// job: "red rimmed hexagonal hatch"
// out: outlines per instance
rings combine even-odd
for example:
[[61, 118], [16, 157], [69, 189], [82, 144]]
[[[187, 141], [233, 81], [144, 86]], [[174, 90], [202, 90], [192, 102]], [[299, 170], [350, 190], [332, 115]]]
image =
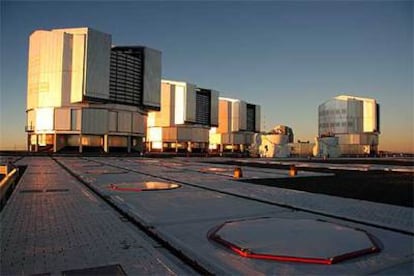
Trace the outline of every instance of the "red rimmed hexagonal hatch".
[[372, 235], [363, 230], [321, 220], [309, 219], [268, 218], [264, 219], [247, 220], [227, 222], [211, 230], [209, 234], [210, 239], [226, 247], [241, 256], [249, 258], [279, 261], [296, 262], [320, 264], [332, 264], [371, 253], [379, 252], [380, 248]]

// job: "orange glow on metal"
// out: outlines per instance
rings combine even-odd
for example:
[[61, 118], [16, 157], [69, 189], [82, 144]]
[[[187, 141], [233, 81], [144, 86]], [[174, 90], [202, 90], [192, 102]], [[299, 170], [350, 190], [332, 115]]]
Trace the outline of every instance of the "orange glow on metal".
[[242, 248], [220, 237], [217, 233], [224, 225], [222, 224], [211, 233], [207, 236], [212, 240], [226, 247], [240, 256], [248, 258], [257, 259], [277, 261], [290, 262], [296, 262], [303, 263], [316, 264], [331, 265], [339, 262], [369, 254], [379, 252], [381, 251], [380, 247], [376, 244], [375, 240], [367, 233], [369, 239], [370, 239], [374, 246], [370, 248], [364, 249], [357, 251], [348, 253], [330, 258], [325, 259], [317, 258], [301, 257], [267, 254], [263, 254], [255, 253], [247, 249]]

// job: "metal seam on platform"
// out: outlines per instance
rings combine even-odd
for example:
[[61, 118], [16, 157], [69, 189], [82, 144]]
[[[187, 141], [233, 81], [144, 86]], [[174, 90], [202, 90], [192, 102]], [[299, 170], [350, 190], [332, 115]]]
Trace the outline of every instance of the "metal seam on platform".
[[54, 157], [49, 157], [54, 161], [74, 178], [84, 185], [90, 190], [97, 196], [112, 207], [116, 211], [140, 229], [146, 235], [162, 245], [167, 250], [174, 256], [202, 275], [213, 275], [213, 274], [197, 262], [186, 255], [180, 250], [171, 245], [167, 240], [165, 240], [149, 227], [146, 226], [137, 220], [132, 217], [129, 213], [123, 210], [119, 207], [107, 197], [103, 195], [94, 187], [84, 180], [65, 165]]
[[[194, 184], [178, 180], [171, 179], [166, 177], [159, 176], [141, 172], [131, 169], [127, 168], [123, 168], [123, 169], [139, 174], [161, 179], [168, 181], [173, 181], [185, 185], [219, 193], [233, 196], [249, 200], [280, 207], [291, 209], [297, 211], [301, 211], [312, 214], [324, 216], [360, 224], [364, 225], [378, 228], [407, 235], [414, 236], [414, 232], [399, 229], [387, 226], [385, 226], [350, 218], [338, 216], [331, 214], [318, 211], [310, 210], [305, 208], [297, 207], [291, 205], [278, 203], [270, 201], [246, 196], [237, 194], [231, 192], [223, 191]], [[89, 160], [83, 157], [79, 157], [85, 160], [94, 162], [117, 168], [122, 168], [119, 166], [105, 163], [105, 162], [94, 160]]]

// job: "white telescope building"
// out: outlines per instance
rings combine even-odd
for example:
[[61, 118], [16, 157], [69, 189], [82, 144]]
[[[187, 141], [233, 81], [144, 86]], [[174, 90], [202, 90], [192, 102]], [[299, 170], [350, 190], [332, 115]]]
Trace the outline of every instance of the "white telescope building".
[[358, 97], [352, 96], [342, 95], [334, 98], [324, 103], [319, 106], [319, 130], [318, 134], [319, 138], [328, 137], [338, 137], [339, 150], [341, 155], [372, 155], [378, 153], [378, 148], [380, 129], [380, 120], [379, 105], [375, 99]]
[[157, 112], [150, 112], [148, 116], [147, 150], [154, 152], [207, 152], [209, 143], [209, 129], [218, 125], [218, 92], [210, 89], [200, 88], [193, 84], [187, 82], [167, 80], [162, 80], [161, 99], [161, 110]]
[[254, 134], [260, 132], [260, 106], [242, 101], [242, 100], [219, 97], [219, 122], [217, 128], [212, 128], [210, 132], [210, 150], [221, 152], [227, 151], [234, 152], [245, 152], [254, 142]]
[[146, 130], [146, 119], [148, 110], [160, 110], [161, 52], [145, 47], [138, 46], [112, 47], [111, 35], [88, 28], [37, 30], [30, 35], [28, 62], [27, 115], [26, 129], [28, 141], [28, 151], [51, 151], [56, 152], [64, 148], [74, 147], [81, 152], [89, 148], [98, 149], [107, 152], [113, 149], [134, 150], [141, 151]]

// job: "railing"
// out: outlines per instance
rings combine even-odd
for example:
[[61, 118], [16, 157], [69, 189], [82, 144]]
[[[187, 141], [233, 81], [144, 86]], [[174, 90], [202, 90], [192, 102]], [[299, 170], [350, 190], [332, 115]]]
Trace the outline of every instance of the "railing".
[[[19, 174], [19, 169], [17, 168], [13, 168], [9, 173], [7, 169], [6, 169], [8, 173], [5, 176], [0, 182], [0, 210], [2, 209], [6, 202], [11, 190], [15, 186], [17, 178]], [[3, 166], [6, 167], [8, 166]]]

